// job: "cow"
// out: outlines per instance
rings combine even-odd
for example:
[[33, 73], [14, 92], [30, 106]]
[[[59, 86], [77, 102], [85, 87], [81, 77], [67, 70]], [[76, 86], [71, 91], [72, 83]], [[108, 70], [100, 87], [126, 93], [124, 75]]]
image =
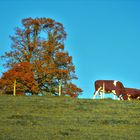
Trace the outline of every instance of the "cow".
[[140, 100], [140, 89], [129, 88], [125, 88], [125, 92], [123, 96], [123, 99], [126, 100], [136, 99]]
[[125, 89], [123, 85], [120, 81], [110, 80], [99, 80], [95, 81], [95, 90], [94, 94], [93, 99], [95, 99], [95, 97], [97, 94], [98, 92], [100, 96], [100, 92], [107, 93], [112, 93], [118, 97], [122, 100], [123, 99], [122, 96], [125, 91]]

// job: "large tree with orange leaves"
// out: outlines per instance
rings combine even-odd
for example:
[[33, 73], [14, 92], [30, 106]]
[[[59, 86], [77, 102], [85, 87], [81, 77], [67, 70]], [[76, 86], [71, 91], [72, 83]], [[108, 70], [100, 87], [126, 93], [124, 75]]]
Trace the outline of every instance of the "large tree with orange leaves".
[[82, 90], [72, 83], [72, 80], [77, 78], [75, 75], [75, 68], [72, 62], [72, 57], [68, 55], [70, 54], [64, 50], [64, 41], [66, 38], [66, 33], [62, 24], [53, 20], [49, 18], [27, 18], [22, 20], [22, 27], [20, 28], [16, 28], [14, 36], [11, 36], [12, 42], [12, 48], [10, 52], [6, 52], [4, 56], [2, 57], [4, 57], [6, 61], [5, 66], [6, 66], [10, 69], [9, 70], [13, 68], [18, 64], [23, 62], [27, 62], [31, 64], [32, 66], [32, 70], [34, 77], [32, 83], [36, 83], [36, 88], [39, 92], [43, 92], [55, 94], [58, 93], [58, 86], [61, 80], [62, 86], [62, 92], [63, 94], [67, 94], [74, 97], [79, 95], [82, 91]]

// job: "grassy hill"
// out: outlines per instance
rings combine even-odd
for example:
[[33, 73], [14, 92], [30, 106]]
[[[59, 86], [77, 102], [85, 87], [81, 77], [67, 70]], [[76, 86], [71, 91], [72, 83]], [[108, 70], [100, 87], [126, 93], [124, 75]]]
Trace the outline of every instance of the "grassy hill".
[[115, 101], [110, 99], [102, 100], [79, 99], [75, 99], [66, 97], [40, 97], [34, 96], [30, 97], [26, 97], [0, 96], [0, 140], [138, 140], [140, 137], [140, 101]]

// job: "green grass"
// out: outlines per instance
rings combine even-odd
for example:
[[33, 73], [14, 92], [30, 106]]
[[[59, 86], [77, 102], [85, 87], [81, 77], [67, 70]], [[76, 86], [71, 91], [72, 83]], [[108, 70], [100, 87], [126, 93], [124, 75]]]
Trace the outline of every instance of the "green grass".
[[0, 140], [140, 140], [140, 101], [115, 101], [110, 99], [102, 100], [78, 99], [59, 97], [39, 97], [35, 96], [31, 97], [26, 97], [0, 96]]

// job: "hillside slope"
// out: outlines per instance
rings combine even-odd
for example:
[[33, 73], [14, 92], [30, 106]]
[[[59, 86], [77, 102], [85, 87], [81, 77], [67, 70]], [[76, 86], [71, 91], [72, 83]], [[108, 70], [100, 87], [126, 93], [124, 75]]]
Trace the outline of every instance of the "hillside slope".
[[116, 101], [109, 99], [101, 100], [78, 99], [59, 97], [39, 97], [35, 96], [31, 97], [22, 97], [4, 96], [0, 96], [0, 140], [138, 140], [140, 137], [139, 129], [140, 123], [140, 101]]

